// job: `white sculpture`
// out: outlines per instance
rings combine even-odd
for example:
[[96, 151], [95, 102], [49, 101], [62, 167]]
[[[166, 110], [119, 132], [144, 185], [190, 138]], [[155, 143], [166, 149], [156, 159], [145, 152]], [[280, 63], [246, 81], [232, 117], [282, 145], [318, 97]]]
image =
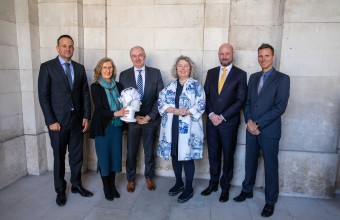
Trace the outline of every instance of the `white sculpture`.
[[140, 110], [141, 101], [140, 100], [140, 94], [139, 94], [137, 89], [131, 87], [126, 89], [124, 89], [121, 93], [121, 97], [120, 95], [119, 100], [128, 111], [129, 109], [129, 112], [127, 116], [125, 117], [121, 117], [121, 120], [128, 122], [136, 122], [135, 116], [135, 112], [139, 112]]

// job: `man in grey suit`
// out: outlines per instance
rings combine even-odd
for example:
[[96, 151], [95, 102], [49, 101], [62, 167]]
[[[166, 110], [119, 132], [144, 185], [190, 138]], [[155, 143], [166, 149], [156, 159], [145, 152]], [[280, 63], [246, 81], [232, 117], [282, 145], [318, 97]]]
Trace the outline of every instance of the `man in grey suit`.
[[59, 55], [56, 58], [41, 64], [38, 80], [38, 90], [39, 100], [51, 141], [54, 158], [54, 183], [57, 194], [56, 204], [63, 207], [66, 203], [65, 189], [66, 191], [65, 170], [65, 156], [68, 145], [69, 157], [69, 161], [71, 172], [71, 189], [72, 193], [78, 193], [85, 197], [89, 197], [94, 194], [82, 187], [81, 178], [81, 171], [83, 160], [83, 133], [88, 129], [88, 122], [91, 113], [90, 108], [90, 98], [88, 84], [84, 66], [76, 62], [71, 60], [74, 50], [74, 43], [72, 38], [68, 35], [63, 35], [58, 38], [56, 49]]
[[146, 179], [146, 185], [149, 190], [155, 190], [156, 187], [153, 181], [154, 173], [154, 152], [155, 138], [159, 122], [159, 116], [157, 103], [159, 92], [164, 88], [160, 70], [151, 67], [145, 66], [145, 61], [146, 55], [144, 49], [140, 46], [136, 46], [130, 49], [130, 58], [134, 66], [122, 72], [119, 77], [119, 81], [122, 85], [123, 89], [131, 87], [138, 89], [141, 96], [141, 100], [142, 104], [139, 112], [136, 113], [136, 122], [128, 123], [127, 138], [127, 149], [126, 170], [128, 183], [127, 188], [127, 192], [134, 192], [135, 188], [137, 154], [139, 147], [139, 142], [141, 135], [143, 138], [143, 142], [145, 166], [144, 174]]
[[276, 70], [273, 66], [274, 57], [274, 48], [268, 44], [262, 44], [258, 49], [258, 61], [263, 71], [252, 74], [249, 79], [247, 100], [244, 109], [244, 116], [247, 124], [246, 143], [245, 178], [242, 184], [242, 192], [233, 200], [240, 202], [253, 197], [253, 190], [255, 183], [256, 175], [258, 164], [258, 159], [261, 150], [264, 158], [265, 176], [265, 197], [266, 203], [261, 213], [262, 217], [270, 217], [274, 212], [274, 206], [277, 201], [279, 192], [278, 162], [279, 142], [281, 135], [281, 116], [285, 111], [288, 103], [290, 87], [290, 80], [289, 76]]

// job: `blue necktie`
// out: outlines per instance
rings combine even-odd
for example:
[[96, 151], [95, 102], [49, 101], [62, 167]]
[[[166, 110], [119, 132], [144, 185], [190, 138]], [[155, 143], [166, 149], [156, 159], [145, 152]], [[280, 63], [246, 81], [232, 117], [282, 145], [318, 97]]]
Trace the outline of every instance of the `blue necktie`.
[[70, 65], [69, 63], [65, 63], [65, 68], [66, 66], [65, 70], [68, 81], [71, 89], [72, 91], [72, 78], [71, 74]]
[[142, 70], [137, 70], [139, 73], [137, 81], [138, 92], [139, 92], [141, 100], [143, 100], [143, 94], [144, 96], [143, 89], [143, 79], [141, 74]]
[[266, 74], [262, 74], [262, 76], [261, 76], [258, 88], [258, 94], [259, 94], [266, 80], [267, 75]]

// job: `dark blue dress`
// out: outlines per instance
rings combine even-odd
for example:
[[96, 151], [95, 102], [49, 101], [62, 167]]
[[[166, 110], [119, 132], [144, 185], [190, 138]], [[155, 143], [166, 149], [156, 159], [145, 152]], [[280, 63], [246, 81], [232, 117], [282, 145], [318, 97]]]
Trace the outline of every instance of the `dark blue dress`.
[[[179, 116], [175, 115], [173, 115], [172, 126], [172, 139], [171, 152], [171, 156], [177, 158], [178, 150], [178, 146], [179, 128]], [[179, 108], [179, 98], [182, 92], [183, 88], [183, 86], [179, 83], [179, 79], [177, 82], [176, 94], [175, 99], [175, 107], [178, 108]]]

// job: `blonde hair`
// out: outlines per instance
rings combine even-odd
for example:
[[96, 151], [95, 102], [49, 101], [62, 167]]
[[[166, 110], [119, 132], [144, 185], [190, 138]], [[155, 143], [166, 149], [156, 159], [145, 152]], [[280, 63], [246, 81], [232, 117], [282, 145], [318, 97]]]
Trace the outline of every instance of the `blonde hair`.
[[113, 71], [111, 79], [113, 78], [114, 79], [116, 78], [117, 70], [115, 65], [112, 59], [108, 58], [109, 57], [105, 57], [101, 59], [100, 59], [97, 64], [95, 68], [94, 69], [94, 77], [93, 82], [98, 82], [99, 79], [101, 75], [101, 72], [103, 64], [107, 62], [111, 62], [111, 63], [113, 67]]

